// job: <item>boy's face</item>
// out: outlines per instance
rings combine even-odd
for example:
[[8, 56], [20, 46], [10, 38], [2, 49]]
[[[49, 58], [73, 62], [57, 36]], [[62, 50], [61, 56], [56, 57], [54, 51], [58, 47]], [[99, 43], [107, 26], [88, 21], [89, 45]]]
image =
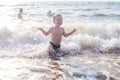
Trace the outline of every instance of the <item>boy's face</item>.
[[59, 26], [62, 25], [62, 16], [56, 16], [53, 21], [55, 25]]

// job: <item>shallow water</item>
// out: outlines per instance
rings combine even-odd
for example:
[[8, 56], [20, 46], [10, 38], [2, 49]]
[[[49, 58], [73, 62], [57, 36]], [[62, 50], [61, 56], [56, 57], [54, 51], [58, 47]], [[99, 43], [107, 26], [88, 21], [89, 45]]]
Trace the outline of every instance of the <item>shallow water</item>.
[[46, 57], [47, 58], [43, 58], [39, 57], [40, 58], [33, 57], [29, 57], [24, 55], [16, 56], [1, 56], [0, 61], [1, 66], [0, 67], [0, 79], [3, 80], [40, 80], [77, 80], [118, 80], [120, 79], [119, 74], [120, 76], [120, 55], [118, 54], [104, 54], [92, 53], [89, 51], [82, 51], [81, 53], [77, 53], [73, 55], [73, 52], [70, 56], [70, 54], [63, 57], [60, 57], [60, 60], [52, 60]]

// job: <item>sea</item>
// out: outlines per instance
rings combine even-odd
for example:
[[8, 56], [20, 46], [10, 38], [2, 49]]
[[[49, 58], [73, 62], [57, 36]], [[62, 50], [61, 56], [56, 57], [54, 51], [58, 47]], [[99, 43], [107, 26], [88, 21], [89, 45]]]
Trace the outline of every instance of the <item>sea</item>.
[[[120, 2], [108, 2], [98, 1], [100, 2], [94, 1], [38, 1], [40, 0], [35, 1], [29, 0], [31, 1], [25, 1], [14, 3], [5, 2], [4, 4], [0, 3], [0, 80], [120, 80]], [[77, 31], [68, 37], [62, 37], [61, 48], [62, 52], [58, 53], [57, 59], [50, 59], [48, 51], [47, 53], [47, 48], [51, 39], [51, 35], [45, 36], [40, 31], [36, 29], [40, 27], [47, 31], [49, 28], [54, 26], [52, 19], [53, 14], [61, 14], [63, 18], [63, 24], [61, 25], [65, 30], [66, 34], [70, 32], [74, 29]], [[20, 8], [23, 8], [23, 20], [18, 19], [17, 17]], [[50, 15], [47, 11], [51, 11]]]

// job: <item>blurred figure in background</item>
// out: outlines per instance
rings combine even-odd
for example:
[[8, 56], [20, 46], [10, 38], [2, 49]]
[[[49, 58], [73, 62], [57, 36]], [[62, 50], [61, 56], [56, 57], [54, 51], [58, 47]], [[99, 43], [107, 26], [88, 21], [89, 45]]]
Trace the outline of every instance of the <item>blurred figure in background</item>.
[[19, 20], [20, 18], [23, 22], [23, 8], [20, 8], [19, 11], [18, 15], [17, 16]]

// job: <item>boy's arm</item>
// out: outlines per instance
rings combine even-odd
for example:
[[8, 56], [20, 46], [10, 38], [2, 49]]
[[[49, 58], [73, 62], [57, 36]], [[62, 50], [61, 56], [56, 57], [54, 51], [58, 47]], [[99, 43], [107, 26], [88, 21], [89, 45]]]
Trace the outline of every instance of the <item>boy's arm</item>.
[[39, 28], [37, 29], [43, 32], [42, 33], [46, 36], [50, 34], [51, 30], [51, 28], [47, 31], [43, 30], [45, 29]]
[[68, 33], [65, 33], [65, 30], [63, 28], [63, 36], [66, 37], [67, 37], [72, 34], [76, 31], [76, 29], [72, 29], [74, 30]]

